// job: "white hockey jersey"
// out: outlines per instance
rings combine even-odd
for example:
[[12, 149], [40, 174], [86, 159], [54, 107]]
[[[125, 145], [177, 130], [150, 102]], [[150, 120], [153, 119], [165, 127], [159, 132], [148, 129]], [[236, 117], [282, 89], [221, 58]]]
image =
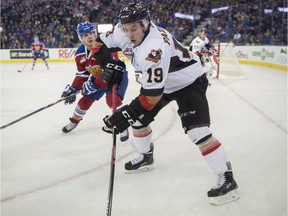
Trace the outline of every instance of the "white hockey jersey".
[[123, 52], [123, 54], [129, 58], [134, 68], [139, 71], [142, 71], [142, 77], [138, 80], [142, 83], [142, 88], [146, 90], [151, 90], [164, 89], [164, 93], [171, 93], [181, 89], [193, 83], [197, 78], [203, 74], [203, 69], [199, 57], [184, 47], [168, 32], [166, 30], [156, 26], [155, 24], [151, 23], [149, 32], [140, 45], [134, 46], [133, 44], [121, 29], [119, 23], [115, 26], [114, 30], [100, 35], [101, 40], [105, 43], [108, 48], [120, 48]]
[[201, 53], [202, 50], [205, 49], [205, 45], [209, 43], [209, 39], [206, 37], [205, 36], [205, 40], [202, 40], [198, 35], [197, 37], [193, 39], [190, 45], [191, 48], [192, 46], [192, 52], [196, 53], [197, 52]]

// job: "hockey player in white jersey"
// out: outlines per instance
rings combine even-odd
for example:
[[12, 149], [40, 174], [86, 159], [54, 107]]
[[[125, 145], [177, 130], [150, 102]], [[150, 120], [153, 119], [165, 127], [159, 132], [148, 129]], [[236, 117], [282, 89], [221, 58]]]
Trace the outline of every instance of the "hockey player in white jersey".
[[200, 56], [201, 59], [204, 64], [203, 67], [204, 73], [206, 73], [207, 77], [209, 80], [214, 78], [215, 77], [214, 72], [216, 72], [216, 69], [212, 61], [213, 61], [217, 64], [219, 63], [218, 56], [218, 52], [210, 42], [206, 34], [206, 29], [202, 28], [199, 32], [199, 35], [193, 39], [190, 45], [189, 50]]
[[[223, 146], [212, 134], [209, 127], [210, 123], [209, 107], [206, 97], [206, 91], [208, 84], [207, 78], [203, 71], [199, 56], [191, 52], [180, 44], [170, 33], [154, 24], [150, 19], [150, 11], [144, 3], [140, 2], [132, 2], [124, 5], [120, 12], [120, 21], [113, 30], [104, 34], [100, 35], [102, 46], [96, 55], [100, 55], [108, 50], [121, 49], [126, 56], [131, 59], [134, 68], [142, 72], [142, 76], [139, 80], [141, 84], [140, 94], [128, 105], [123, 106], [122, 111], [106, 117], [103, 119], [106, 126], [111, 128], [115, 126], [118, 131], [122, 132], [131, 125], [133, 130], [133, 138], [134, 150], [139, 153], [139, 157], [126, 163], [125, 166], [126, 171], [131, 172], [141, 171], [149, 169], [153, 166], [154, 160], [153, 156], [154, 146], [152, 142], [152, 130], [149, 125], [160, 110], [170, 102], [176, 100], [178, 107], [178, 114], [181, 120], [184, 131], [188, 136], [199, 148], [201, 153], [211, 169], [215, 173], [217, 180], [216, 184], [212, 189], [208, 191], [208, 196], [211, 204], [218, 205], [236, 200], [239, 196], [236, 190], [238, 187], [233, 177], [232, 169], [226, 153]], [[114, 62], [107, 59], [103, 59], [104, 70], [103, 79], [107, 82], [109, 89], [115, 84], [120, 83], [122, 79], [123, 69]]]
[[206, 45], [209, 44], [209, 40], [206, 35], [206, 31], [203, 27], [200, 31], [198, 36], [193, 39], [190, 45], [189, 49], [195, 53], [201, 53], [203, 49], [208, 49], [210, 48], [205, 48]]

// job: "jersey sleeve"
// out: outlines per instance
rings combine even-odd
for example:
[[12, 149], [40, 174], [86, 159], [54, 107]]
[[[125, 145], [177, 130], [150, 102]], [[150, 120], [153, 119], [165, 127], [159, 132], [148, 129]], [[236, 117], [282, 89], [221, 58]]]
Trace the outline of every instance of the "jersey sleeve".
[[73, 81], [71, 86], [78, 90], [81, 90], [83, 85], [83, 83], [87, 81], [87, 78], [76, 76]]
[[86, 71], [85, 67], [86, 66], [82, 64], [81, 61], [81, 55], [76, 55], [75, 57], [75, 61], [77, 69], [77, 71], [75, 75], [77, 76], [84, 77], [89, 77], [89, 72]]
[[46, 48], [44, 43], [42, 43], [42, 49], [40, 50], [45, 50]]
[[100, 36], [99, 36], [101, 40], [107, 47], [108, 48], [121, 48], [121, 37], [119, 37], [119, 33], [120, 35], [124, 34], [121, 29], [119, 22], [117, 25], [115, 25], [113, 29], [104, 33], [100, 34]]
[[85, 67], [86, 66], [81, 63], [81, 53], [77, 54], [77, 52], [76, 51], [75, 60], [77, 70], [75, 74], [75, 77], [72, 83], [72, 86], [78, 90], [82, 89], [82, 86], [85, 81], [87, 81], [90, 75], [88, 71], [86, 71]]

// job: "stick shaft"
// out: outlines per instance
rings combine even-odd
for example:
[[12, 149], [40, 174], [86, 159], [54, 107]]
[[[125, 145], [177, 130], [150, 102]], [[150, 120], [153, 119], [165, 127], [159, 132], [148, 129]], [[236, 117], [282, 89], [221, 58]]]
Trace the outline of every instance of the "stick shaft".
[[77, 94], [78, 94], [78, 92], [74, 94], [73, 94], [66, 97], [60, 99], [52, 103], [38, 109], [24, 116], [9, 123], [0, 127], [1, 130], [18, 122], [28, 117], [33, 115], [50, 107], [56, 105], [56, 104], [65, 100], [71, 97], [76, 95]]
[[[108, 196], [107, 211], [107, 216], [111, 216], [112, 208], [113, 194], [114, 184], [115, 168], [116, 150], [116, 141], [117, 135], [116, 137], [115, 126], [113, 129], [113, 143], [111, 157], [110, 173], [109, 188]], [[112, 89], [112, 108], [114, 114], [116, 111], [116, 91], [117, 85], [115, 84]]]
[[28, 64], [30, 61], [31, 63], [30, 58], [25, 64], [21, 70], [20, 71], [22, 72]]

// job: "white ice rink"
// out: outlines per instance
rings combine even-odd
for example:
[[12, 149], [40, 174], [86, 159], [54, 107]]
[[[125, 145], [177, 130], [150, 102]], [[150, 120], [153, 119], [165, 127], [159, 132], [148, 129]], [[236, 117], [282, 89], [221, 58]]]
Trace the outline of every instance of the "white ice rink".
[[[116, 167], [112, 215], [117, 216], [287, 216], [287, 72], [252, 66], [242, 66], [246, 73], [248, 79], [232, 80], [214, 80], [206, 93], [210, 103], [212, 127], [213, 134], [223, 143], [232, 163], [235, 178], [239, 186], [240, 199], [235, 202], [221, 206], [210, 206], [206, 193], [215, 183], [215, 177], [202, 157], [198, 149], [183, 132], [177, 113], [177, 104], [172, 103], [161, 112], [152, 124], [155, 148], [154, 155], [155, 167], [153, 171], [140, 174], [124, 174], [124, 163], [135, 157], [129, 142], [122, 143], [117, 139]], [[106, 106], [104, 98], [94, 104], [78, 127], [69, 134], [63, 134], [61, 130], [74, 110], [75, 104], [68, 106], [60, 103], [1, 130], [1, 216], [106, 216], [112, 142], [112, 136], [101, 131], [102, 118], [111, 112]], [[47, 70], [42, 62], [37, 62], [35, 71], [31, 71], [31, 64], [21, 73], [16, 72], [25, 64], [1, 64], [1, 126], [58, 100], [65, 86], [73, 80], [75, 71], [74, 63], [50, 63], [50, 70]], [[125, 100], [127, 104], [138, 94], [140, 85], [134, 81], [133, 70], [130, 70], [130, 82]]]

